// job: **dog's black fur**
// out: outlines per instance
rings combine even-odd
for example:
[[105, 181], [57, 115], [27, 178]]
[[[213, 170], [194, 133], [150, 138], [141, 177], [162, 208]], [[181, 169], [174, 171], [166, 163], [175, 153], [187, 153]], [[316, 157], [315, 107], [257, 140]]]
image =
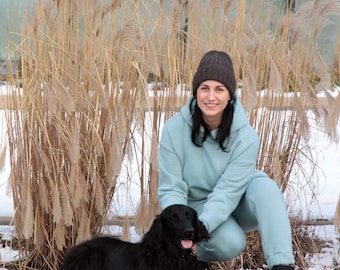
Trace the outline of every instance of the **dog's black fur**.
[[60, 270], [192, 270], [196, 270], [205, 269], [206, 264], [198, 261], [192, 253], [191, 244], [209, 240], [209, 235], [203, 224], [198, 218], [195, 210], [185, 205], [172, 205], [167, 208], [159, 215], [155, 219], [150, 229], [139, 243], [134, 243], [126, 242], [110, 237], [101, 237], [90, 240], [75, 246], [67, 252]]

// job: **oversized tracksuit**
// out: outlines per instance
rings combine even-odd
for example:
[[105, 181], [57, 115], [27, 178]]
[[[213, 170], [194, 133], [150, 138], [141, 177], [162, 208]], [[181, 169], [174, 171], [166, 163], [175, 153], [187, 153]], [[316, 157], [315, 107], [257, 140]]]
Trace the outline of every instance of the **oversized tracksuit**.
[[198, 259], [204, 261], [226, 261], [239, 255], [246, 246], [245, 232], [257, 229], [260, 231], [263, 250], [267, 263], [270, 268], [274, 265], [295, 263], [292, 248], [291, 229], [282, 193], [275, 182], [270, 179], [264, 172], [255, 169], [259, 146], [259, 138], [255, 131], [250, 125], [244, 110], [238, 98], [235, 98], [235, 104], [234, 115], [229, 138], [225, 142], [226, 150], [222, 151], [219, 147], [218, 142], [212, 138], [216, 137], [217, 130], [213, 130], [201, 147], [195, 146], [191, 140], [192, 117], [189, 109], [191, 98], [180, 112], [168, 120], [163, 127], [158, 156], [160, 170], [158, 196], [163, 209], [172, 204], [184, 204], [193, 207], [198, 213], [200, 219], [205, 225], [212, 237], [207, 243], [200, 244], [197, 248]]

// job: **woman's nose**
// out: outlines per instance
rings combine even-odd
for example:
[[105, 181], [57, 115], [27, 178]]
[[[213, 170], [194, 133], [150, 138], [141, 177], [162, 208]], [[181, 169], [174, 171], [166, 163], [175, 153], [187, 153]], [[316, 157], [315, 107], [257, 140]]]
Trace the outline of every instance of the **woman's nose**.
[[215, 98], [215, 94], [213, 90], [209, 90], [208, 93], [207, 99], [208, 98], [210, 100]]

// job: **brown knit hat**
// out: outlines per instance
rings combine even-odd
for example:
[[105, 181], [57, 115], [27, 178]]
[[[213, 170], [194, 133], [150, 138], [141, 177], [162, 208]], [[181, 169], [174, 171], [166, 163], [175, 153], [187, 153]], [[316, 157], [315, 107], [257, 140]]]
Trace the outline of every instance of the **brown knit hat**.
[[230, 57], [226, 52], [213, 50], [206, 53], [202, 58], [200, 62], [196, 72], [193, 78], [192, 86], [193, 94], [196, 98], [197, 89], [202, 82], [208, 80], [215, 80], [223, 83], [229, 91], [232, 99], [233, 99], [235, 95], [236, 85], [236, 81], [232, 61]]

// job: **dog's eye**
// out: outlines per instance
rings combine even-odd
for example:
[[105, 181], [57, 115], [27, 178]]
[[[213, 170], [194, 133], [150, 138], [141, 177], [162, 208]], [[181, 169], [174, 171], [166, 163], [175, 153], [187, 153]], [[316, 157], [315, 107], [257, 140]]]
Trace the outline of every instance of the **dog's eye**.
[[175, 222], [179, 222], [179, 216], [177, 214], [173, 214], [171, 217], [171, 220]]
[[190, 212], [186, 212], [186, 215], [187, 219], [192, 219], [192, 214]]

